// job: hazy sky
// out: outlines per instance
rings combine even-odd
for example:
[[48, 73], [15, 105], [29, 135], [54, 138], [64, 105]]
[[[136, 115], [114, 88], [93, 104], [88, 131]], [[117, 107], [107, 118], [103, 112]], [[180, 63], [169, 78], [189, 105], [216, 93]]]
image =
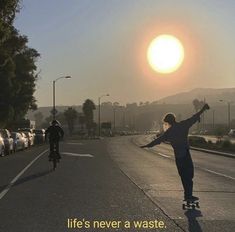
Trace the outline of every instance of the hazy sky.
[[[57, 105], [68, 105], [81, 104], [87, 98], [93, 99], [96, 103], [99, 96], [109, 92], [110, 97], [102, 100], [116, 101], [123, 103], [127, 103], [143, 101], [153, 101], [165, 96], [199, 87], [235, 87], [235, 0], [229, 0], [103, 0], [22, 0], [22, 11], [17, 16], [15, 26], [24, 34], [28, 36], [30, 46], [37, 49], [41, 55], [38, 66], [41, 71], [41, 78], [38, 82], [35, 95], [39, 106], [46, 106], [51, 105], [51, 92], [53, 79], [63, 75], [71, 75], [73, 79], [67, 80], [63, 79], [57, 82]], [[171, 34], [177, 37], [183, 44], [185, 51], [185, 61], [179, 70], [172, 74], [160, 74], [153, 71], [148, 64], [146, 57], [146, 51], [151, 40], [161, 34]]]

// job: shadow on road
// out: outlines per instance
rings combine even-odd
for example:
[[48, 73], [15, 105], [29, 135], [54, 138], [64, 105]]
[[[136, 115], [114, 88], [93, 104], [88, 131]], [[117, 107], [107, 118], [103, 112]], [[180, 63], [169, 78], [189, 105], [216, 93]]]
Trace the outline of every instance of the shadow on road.
[[185, 213], [186, 218], [187, 216], [188, 222], [188, 231], [191, 232], [202, 232], [202, 229], [198, 221], [197, 220], [198, 217], [202, 217], [203, 216], [200, 210], [192, 209], [188, 209]]
[[20, 184], [24, 183], [28, 181], [34, 180], [41, 177], [45, 176], [52, 172], [51, 168], [50, 170], [48, 170], [36, 173], [32, 175], [24, 177], [25, 178], [20, 178], [19, 181], [18, 179], [14, 185], [15, 186], [19, 185]]

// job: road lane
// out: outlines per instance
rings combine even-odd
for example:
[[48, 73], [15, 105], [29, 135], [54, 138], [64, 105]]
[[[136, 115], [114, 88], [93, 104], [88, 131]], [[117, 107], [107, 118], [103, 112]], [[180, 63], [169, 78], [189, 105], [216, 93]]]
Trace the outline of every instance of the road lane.
[[[195, 166], [205, 170], [205, 171], [208, 170], [215, 173], [221, 174], [230, 178], [233, 179], [235, 178], [235, 173], [234, 169], [235, 165], [235, 159], [228, 157], [221, 156], [203, 152], [200, 151], [190, 150], [194, 163]], [[172, 148], [170, 145], [162, 143], [163, 144], [151, 148], [151, 150], [155, 151], [155, 152], [170, 156], [174, 159], [174, 153]], [[138, 144], [144, 144], [149, 142], [153, 140], [152, 136], [140, 136], [136, 138], [134, 142]]]
[[17, 174], [16, 177], [15, 176], [1, 193], [0, 191], [0, 200], [5, 196], [10, 189], [17, 181], [34, 163], [43, 155], [46, 153], [47, 153], [48, 149], [46, 149], [33, 159], [24, 169], [20, 171], [21, 172]]
[[[164, 146], [157, 149], [161, 153], [171, 156], [170, 158], [158, 155], [150, 150], [141, 149], [132, 143], [132, 138], [125, 138], [122, 137], [110, 140], [109, 149], [112, 157], [119, 165], [129, 178], [134, 182], [163, 209], [166, 214], [182, 226], [185, 230], [194, 228], [187, 228], [192, 226], [192, 222], [198, 226], [198, 230], [209, 231], [234, 231], [230, 229], [235, 227], [235, 213], [234, 209], [235, 197], [235, 189], [234, 180], [203, 170], [200, 166], [203, 162], [207, 163], [211, 169], [216, 171], [219, 169], [223, 173], [234, 176], [234, 169], [227, 170], [229, 167], [234, 166], [234, 159], [224, 157], [220, 157], [208, 154], [203, 154], [193, 151], [193, 158], [196, 162], [194, 184], [195, 195], [200, 196], [201, 208], [196, 214], [191, 215], [182, 211], [181, 204], [183, 193], [181, 183], [175, 165], [172, 152], [169, 152], [169, 147]], [[146, 138], [139, 137], [141, 145]]]
[[[84, 154], [89, 154], [94, 157], [80, 156], [62, 155], [62, 160], [54, 173], [52, 170], [52, 165], [48, 162], [47, 153], [39, 158], [16, 182], [7, 194], [0, 201], [0, 231], [9, 232], [54, 232], [79, 231], [77, 230], [67, 229], [67, 218], [74, 218], [90, 220], [127, 220], [131, 221], [136, 220], [162, 220], [166, 223], [167, 229], [162, 231], [182, 231], [174, 222], [165, 215], [160, 208], [156, 205], [133, 183], [126, 176], [111, 159], [106, 148], [106, 144], [104, 140], [98, 141], [99, 140], [88, 141], [82, 141], [83, 145], [73, 145], [64, 143], [61, 147], [61, 153]], [[16, 163], [18, 159], [31, 156], [29, 162], [33, 160], [35, 151], [23, 153], [19, 157], [13, 156], [8, 164], [15, 168], [13, 172], [17, 174], [19, 169]], [[104, 229], [99, 231], [125, 231], [124, 229], [116, 230]], [[146, 229], [138, 230], [139, 231], [146, 231]], [[2, 167], [6, 170], [8, 166]], [[93, 230], [82, 230], [85, 231], [95, 231]]]
[[36, 157], [48, 147], [45, 145], [39, 145], [41, 146], [36, 146], [29, 149], [12, 154], [8, 156], [0, 157], [0, 192], [5, 188], [16, 175]]

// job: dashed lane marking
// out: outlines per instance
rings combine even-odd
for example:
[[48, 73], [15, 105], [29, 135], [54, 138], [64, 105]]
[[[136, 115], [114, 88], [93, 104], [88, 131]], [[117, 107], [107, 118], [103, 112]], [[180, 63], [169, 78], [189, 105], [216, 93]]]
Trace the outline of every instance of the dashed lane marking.
[[83, 143], [76, 143], [70, 142], [65, 144], [72, 145], [83, 145]]
[[83, 154], [73, 153], [67, 152], [63, 152], [60, 154], [71, 156], [84, 157], [86, 157], [93, 158], [94, 156], [90, 154]]
[[171, 157], [162, 153], [158, 152], [159, 155], [167, 158], [169, 158]]

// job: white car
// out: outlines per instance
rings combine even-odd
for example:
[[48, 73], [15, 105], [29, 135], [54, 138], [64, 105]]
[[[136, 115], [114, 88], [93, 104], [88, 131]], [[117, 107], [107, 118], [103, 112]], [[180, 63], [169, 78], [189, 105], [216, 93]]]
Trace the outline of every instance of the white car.
[[19, 150], [24, 150], [25, 148], [25, 138], [18, 132], [12, 132], [11, 134], [14, 141], [14, 152], [15, 152]]
[[24, 147], [25, 149], [29, 147], [29, 141], [27, 137], [24, 132], [19, 132], [22, 136], [23, 141], [24, 143]]
[[228, 134], [230, 137], [235, 137], [235, 129], [231, 129]]
[[30, 132], [24, 131], [23, 133], [25, 134], [28, 139], [28, 145], [29, 147], [34, 145], [34, 135]]
[[13, 154], [14, 148], [14, 143], [10, 133], [7, 129], [0, 129], [0, 132], [2, 136], [4, 141], [5, 153], [7, 155], [11, 154], [12, 152]]
[[0, 156], [4, 156], [5, 154], [5, 150], [4, 141], [2, 136], [0, 133]]

